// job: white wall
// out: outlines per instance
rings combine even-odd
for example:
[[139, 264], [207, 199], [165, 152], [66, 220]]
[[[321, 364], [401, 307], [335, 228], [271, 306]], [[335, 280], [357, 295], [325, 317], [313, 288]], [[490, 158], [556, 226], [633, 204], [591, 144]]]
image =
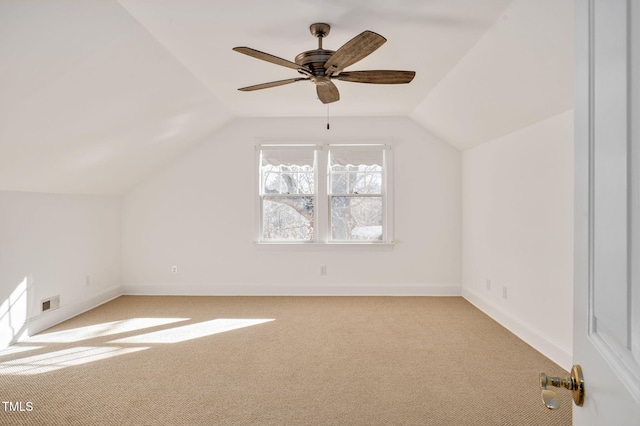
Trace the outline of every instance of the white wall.
[[[30, 335], [106, 301], [120, 293], [120, 198], [111, 196], [91, 196], [65, 195], [0, 191], [0, 348], [26, 334]], [[41, 300], [60, 294], [60, 309], [41, 313]]]
[[512, 0], [499, 17], [477, 42], [425, 97], [413, 111], [411, 117], [438, 136], [464, 151], [534, 124], [572, 108], [574, 100], [574, 0]]
[[[568, 370], [571, 366], [573, 296], [573, 109], [463, 153], [463, 296], [547, 356]], [[503, 298], [503, 288], [507, 288], [507, 298]], [[490, 290], [486, 285], [490, 279]]]
[[[333, 118], [330, 132], [322, 119], [237, 119], [170, 165], [120, 197], [0, 192], [0, 348], [24, 331], [36, 332], [121, 294], [237, 294], [462, 295], [564, 368], [571, 367], [572, 317], [573, 114], [571, 110], [461, 154], [406, 118]], [[394, 249], [338, 248], [267, 249], [253, 245], [255, 201], [254, 147], [261, 137], [275, 142], [279, 136], [285, 142], [385, 142], [393, 145], [395, 197], [395, 245]], [[40, 300], [57, 294], [61, 295], [61, 309], [41, 315]], [[320, 265], [327, 265], [327, 276], [320, 276]], [[178, 265], [179, 274], [171, 275], [171, 265]], [[507, 287], [507, 299], [502, 298], [502, 288]]]
[[[236, 119], [175, 163], [131, 190], [123, 198], [123, 291], [129, 294], [395, 294], [460, 294], [461, 278], [461, 153], [429, 134], [408, 118], [332, 118], [332, 128], [328, 132], [324, 120], [318, 118], [254, 119]], [[395, 196], [395, 246], [392, 250], [356, 248], [321, 249], [307, 246], [295, 249], [262, 248], [254, 246], [255, 178], [254, 148], [260, 138], [277, 138], [285, 142], [385, 142], [393, 145]], [[320, 276], [320, 265], [327, 265], [327, 276]], [[171, 265], [178, 266], [178, 275], [171, 275]]]

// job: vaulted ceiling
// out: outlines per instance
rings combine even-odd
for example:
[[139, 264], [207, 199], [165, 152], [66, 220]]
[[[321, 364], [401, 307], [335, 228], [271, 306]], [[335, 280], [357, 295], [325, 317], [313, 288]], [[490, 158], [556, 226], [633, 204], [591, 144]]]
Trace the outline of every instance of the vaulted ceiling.
[[212, 1], [208, 0], [64, 0], [12, 1], [0, 0], [0, 190], [76, 193], [120, 193], [216, 131], [235, 117], [275, 117], [326, 116], [328, 107], [318, 101], [312, 83], [304, 82], [253, 92], [239, 92], [237, 88], [265, 82], [296, 77], [297, 72], [231, 51], [234, 46], [247, 46], [290, 60], [303, 51], [315, 49], [318, 43], [309, 32], [310, 23], [325, 22], [332, 26], [323, 48], [334, 50], [364, 30], [375, 31], [388, 39], [382, 47], [347, 70], [380, 69], [416, 70], [415, 80], [407, 85], [371, 85], [337, 81], [342, 100], [329, 106], [331, 116], [407, 116], [460, 150], [468, 149], [570, 109], [573, 103], [573, 0], [271, 0]]

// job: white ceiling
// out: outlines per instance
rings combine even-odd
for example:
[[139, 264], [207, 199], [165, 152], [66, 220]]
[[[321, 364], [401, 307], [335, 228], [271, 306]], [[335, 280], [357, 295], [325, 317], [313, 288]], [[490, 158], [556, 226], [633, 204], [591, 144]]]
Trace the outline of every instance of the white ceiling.
[[329, 106], [332, 116], [408, 116], [458, 149], [467, 149], [573, 108], [573, 0], [271, 0], [212, 1], [208, 0], [68, 0], [16, 1], [0, 0], [0, 190], [76, 193], [120, 193], [238, 116], [325, 116], [328, 108], [317, 100], [312, 83], [304, 82], [253, 92], [238, 92], [239, 87], [299, 76], [295, 71], [233, 52], [233, 46], [247, 46], [290, 60], [303, 51], [317, 48], [308, 28], [313, 22], [327, 22], [333, 27], [323, 46], [333, 51], [365, 29], [375, 31], [387, 38], [387, 44], [347, 70], [378, 69], [416, 70], [416, 78], [408, 85], [371, 85], [337, 81], [342, 100]]

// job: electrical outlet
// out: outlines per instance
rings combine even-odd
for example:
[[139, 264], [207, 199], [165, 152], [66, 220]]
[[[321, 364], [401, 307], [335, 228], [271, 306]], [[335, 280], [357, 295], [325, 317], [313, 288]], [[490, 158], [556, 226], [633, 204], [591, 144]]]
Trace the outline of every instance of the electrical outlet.
[[507, 299], [508, 295], [508, 292], [507, 287], [503, 287], [502, 295], [504, 299]]
[[491, 287], [491, 280], [487, 279], [486, 282], [486, 290], [489, 291], [490, 291]]
[[172, 266], [171, 271], [172, 274], [178, 274], [178, 267], [176, 266]]
[[322, 265], [320, 268], [320, 275], [322, 276], [326, 276], [327, 272], [327, 268], [326, 265]]

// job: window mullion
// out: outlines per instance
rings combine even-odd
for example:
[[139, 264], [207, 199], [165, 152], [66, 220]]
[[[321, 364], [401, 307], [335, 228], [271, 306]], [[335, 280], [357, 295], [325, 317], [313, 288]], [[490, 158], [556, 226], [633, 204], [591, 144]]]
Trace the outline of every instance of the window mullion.
[[317, 186], [316, 193], [316, 203], [317, 207], [316, 212], [316, 237], [318, 242], [326, 243], [329, 238], [329, 218], [328, 214], [329, 210], [328, 203], [328, 150], [321, 148], [316, 151], [316, 166], [315, 170], [316, 174], [316, 179], [315, 181]]

